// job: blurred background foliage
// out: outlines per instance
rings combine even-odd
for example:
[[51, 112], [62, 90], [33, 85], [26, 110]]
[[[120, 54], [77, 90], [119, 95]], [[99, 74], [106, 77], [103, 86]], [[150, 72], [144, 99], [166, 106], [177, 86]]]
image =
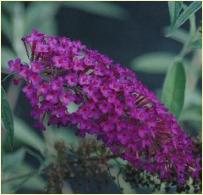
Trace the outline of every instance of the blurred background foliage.
[[[55, 143], [62, 143], [78, 151], [85, 140], [75, 136], [75, 129], [49, 127], [45, 133], [39, 132], [32, 127], [33, 123], [30, 114], [30, 106], [21, 91], [22, 83], [17, 87], [13, 85], [12, 80], [8, 79], [7, 64], [8, 60], [18, 56], [28, 63], [28, 59], [21, 38], [32, 31], [32, 29], [37, 29], [45, 33], [66, 36], [72, 39], [79, 39], [89, 47], [96, 49], [108, 55], [118, 62], [134, 70], [141, 81], [159, 97], [176, 116], [185, 131], [194, 138], [201, 140], [201, 121], [202, 117], [201, 108], [201, 25], [201, 2], [168, 2], [122, 2], [2, 2], [2, 54], [1, 67], [3, 83], [6, 93], [2, 88], [2, 127], [2, 143], [11, 143], [2, 145], [2, 193], [40, 193], [51, 192], [54, 181], [50, 180], [50, 175], [57, 178], [62, 175], [51, 175], [57, 173], [59, 152]], [[149, 186], [144, 188], [130, 186], [119, 174], [119, 167], [127, 163], [119, 159], [107, 163], [112, 164], [107, 173], [99, 177], [106, 179], [108, 182], [95, 189], [95, 182], [100, 183], [102, 181], [91, 181], [91, 174], [83, 177], [74, 173], [77, 177], [70, 180], [58, 179], [61, 183], [57, 184], [61, 193], [71, 193], [75, 192], [86, 193], [120, 193], [122, 188], [124, 193], [165, 193], [163, 186], [156, 192], [151, 190]], [[47, 171], [45, 175], [43, 173], [44, 167], [54, 166], [49, 170], [56, 170], [53, 172]], [[90, 177], [89, 185], [83, 183]], [[76, 158], [71, 152], [68, 157]], [[84, 138], [90, 140], [95, 138]]]

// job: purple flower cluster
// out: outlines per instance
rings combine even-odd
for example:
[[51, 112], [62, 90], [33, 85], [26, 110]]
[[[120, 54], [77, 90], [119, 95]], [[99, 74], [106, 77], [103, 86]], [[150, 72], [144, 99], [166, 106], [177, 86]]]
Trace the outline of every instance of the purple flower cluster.
[[[131, 163], [136, 168], [159, 174], [162, 179], [170, 180], [175, 177], [180, 184], [184, 184], [188, 177], [199, 178], [201, 171], [200, 161], [202, 157], [194, 155], [194, 147], [192, 141], [180, 127], [175, 118], [164, 106], [136, 77], [135, 73], [127, 68], [123, 67], [119, 64], [115, 64], [106, 56], [101, 54], [94, 50], [89, 49], [78, 41], [72, 41], [68, 38], [62, 37], [49, 36], [33, 30], [32, 34], [23, 38], [27, 50], [30, 50], [30, 64], [25, 64], [19, 59], [9, 61], [10, 71], [18, 74], [20, 78], [27, 82], [23, 90], [32, 105], [32, 116], [38, 121], [36, 127], [45, 129], [44, 123], [45, 115], [48, 120], [48, 124], [61, 126], [74, 125], [82, 136], [87, 133], [94, 134], [106, 144], [112, 151]], [[77, 105], [77, 109], [72, 112], [68, 111], [71, 105]]]

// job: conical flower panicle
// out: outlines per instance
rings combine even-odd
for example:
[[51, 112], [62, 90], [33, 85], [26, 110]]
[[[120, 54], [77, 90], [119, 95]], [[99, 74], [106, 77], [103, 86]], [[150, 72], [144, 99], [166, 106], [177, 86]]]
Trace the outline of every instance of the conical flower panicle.
[[[49, 118], [48, 124], [62, 126], [75, 125], [82, 136], [88, 133], [97, 135], [97, 138], [103, 140], [113, 153], [117, 154], [128, 161], [134, 166], [142, 170], [146, 170], [152, 173], [158, 173], [162, 179], [169, 180], [175, 176], [180, 184], [184, 184], [186, 179], [190, 176], [194, 178], [199, 178], [201, 171], [200, 161], [202, 157], [198, 157], [193, 154], [194, 147], [192, 141], [180, 127], [174, 117], [155, 96], [152, 92], [147, 89], [136, 77], [135, 73], [127, 68], [115, 63], [109, 58], [94, 50], [89, 49], [78, 41], [72, 41], [69, 39], [62, 37], [49, 36], [33, 30], [33, 33], [23, 38], [30, 60], [30, 64], [24, 64], [18, 59], [9, 61], [10, 71], [17, 72], [20, 77], [27, 83], [23, 89], [32, 106], [32, 116], [38, 121], [36, 127], [45, 129], [43, 122], [45, 115]], [[71, 109], [71, 106], [75, 106], [75, 109]]]

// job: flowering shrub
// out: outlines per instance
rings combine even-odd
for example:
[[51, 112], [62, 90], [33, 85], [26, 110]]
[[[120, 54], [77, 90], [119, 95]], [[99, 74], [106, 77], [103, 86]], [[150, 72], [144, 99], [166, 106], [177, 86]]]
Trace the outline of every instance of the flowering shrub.
[[17, 73], [19, 79], [25, 80], [26, 84], [23, 90], [32, 105], [32, 116], [37, 120], [36, 127], [45, 130], [46, 120], [48, 125], [66, 126], [73, 125], [78, 129], [80, 135], [83, 136], [87, 133], [96, 135], [98, 139], [101, 139], [110, 150], [115, 154], [130, 162], [136, 169], [145, 170], [151, 173], [156, 173], [164, 180], [170, 180], [175, 177], [182, 186], [190, 175], [195, 179], [199, 179], [201, 171], [200, 155], [195, 153], [195, 148], [191, 140], [177, 123], [176, 119], [161, 102], [157, 99], [155, 95], [144, 86], [136, 77], [135, 73], [129, 69], [115, 63], [109, 58], [94, 50], [89, 49], [78, 41], [72, 41], [68, 38], [51, 36], [46, 35], [37, 31], [33, 31], [32, 34], [23, 38], [30, 60], [30, 64], [25, 64], [19, 59], [9, 61], [9, 71]]

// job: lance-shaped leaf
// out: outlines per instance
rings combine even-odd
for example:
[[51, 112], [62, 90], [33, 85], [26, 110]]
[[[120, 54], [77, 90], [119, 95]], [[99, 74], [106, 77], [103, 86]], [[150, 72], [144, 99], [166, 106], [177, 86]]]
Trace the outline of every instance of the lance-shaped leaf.
[[182, 63], [180, 62], [176, 62], [170, 67], [167, 73], [164, 83], [162, 94], [162, 100], [171, 112], [178, 118], [182, 110], [184, 103], [185, 86], [186, 80], [186, 76], [184, 67]]
[[180, 12], [182, 8], [181, 3], [182, 2], [174, 1], [169, 1], [168, 4], [169, 11], [171, 24], [172, 24], [173, 26], [176, 21], [176, 19], [177, 19]]
[[[36, 29], [45, 32], [49, 34], [55, 34], [57, 29], [56, 24], [55, 17], [58, 10], [61, 4], [60, 3], [46, 2], [32, 2], [28, 7], [25, 14], [26, 14], [25, 23], [25, 31], [26, 33], [30, 33], [33, 29]], [[40, 11], [40, 15], [39, 13]]]
[[196, 1], [192, 3], [183, 11], [184, 12], [180, 14], [175, 23], [175, 28], [178, 28], [183, 24], [194, 14], [201, 8], [202, 4], [202, 2], [200, 1]]
[[22, 143], [32, 147], [33, 148], [38, 151], [43, 155], [45, 150], [45, 146], [46, 146], [42, 139], [34, 130], [24, 123], [25, 122], [19, 119], [20, 118], [15, 117], [14, 119], [15, 129], [15, 133], [14, 135], [16, 140], [20, 141]]
[[128, 14], [125, 9], [124, 9], [120, 6], [115, 3], [105, 2], [84, 2], [76, 1], [78, 2], [73, 2], [69, 1], [71, 2], [64, 2], [64, 6], [71, 8], [78, 9], [85, 12], [97, 15], [107, 17], [119, 19], [126, 19], [128, 16]]
[[139, 56], [133, 60], [131, 64], [131, 68], [136, 71], [144, 72], [149, 73], [165, 73], [170, 65], [172, 64], [174, 59], [174, 55], [170, 53], [164, 52], [150, 52], [152, 53], [147, 53], [143, 55]]
[[13, 146], [14, 129], [13, 117], [12, 114], [9, 104], [7, 100], [7, 98], [5, 90], [4, 90], [2, 86], [1, 89], [1, 98], [2, 118], [3, 123], [6, 130], [6, 132], [5, 136], [6, 136], [5, 140], [5, 144], [12, 148]]

